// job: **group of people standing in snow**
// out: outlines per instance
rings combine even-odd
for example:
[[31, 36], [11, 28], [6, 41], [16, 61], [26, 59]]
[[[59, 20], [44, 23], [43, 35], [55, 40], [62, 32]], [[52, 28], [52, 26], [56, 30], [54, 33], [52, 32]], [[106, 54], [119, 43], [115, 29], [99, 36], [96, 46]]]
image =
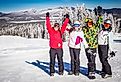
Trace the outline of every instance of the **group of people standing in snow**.
[[87, 65], [88, 67], [88, 75], [87, 75], [89, 79], [95, 79], [96, 77], [95, 78], [96, 65], [95, 60], [97, 52], [97, 48], [100, 60], [102, 64], [102, 70], [100, 74], [101, 74], [102, 78], [112, 77], [112, 74], [111, 67], [108, 61], [108, 51], [112, 57], [114, 55], [116, 54], [112, 51], [112, 29], [111, 25], [112, 23], [110, 19], [106, 19], [104, 22], [104, 24], [102, 24], [103, 20], [102, 16], [99, 16], [97, 21], [95, 25], [93, 21], [91, 18], [86, 18], [85, 21], [86, 25], [84, 26], [81, 25], [79, 21], [75, 21], [71, 26], [73, 27], [69, 29], [66, 28], [70, 21], [69, 16], [67, 13], [65, 16], [66, 17], [64, 21], [62, 26], [59, 25], [59, 23], [55, 23], [54, 26], [51, 26], [50, 21], [50, 15], [48, 11], [46, 14], [46, 26], [49, 34], [50, 40], [49, 44], [50, 46], [50, 52], [49, 50], [50, 56], [50, 76], [54, 76], [55, 70], [54, 68], [55, 64], [55, 59], [57, 55], [59, 71], [58, 73], [59, 75], [63, 75], [64, 71], [63, 56], [63, 46], [62, 35], [66, 29], [67, 30], [69, 31], [69, 38], [68, 45], [70, 54], [71, 62], [71, 69], [68, 74], [78, 76], [80, 72], [80, 57], [81, 45], [84, 44], [84, 46], [86, 54], [88, 61]]

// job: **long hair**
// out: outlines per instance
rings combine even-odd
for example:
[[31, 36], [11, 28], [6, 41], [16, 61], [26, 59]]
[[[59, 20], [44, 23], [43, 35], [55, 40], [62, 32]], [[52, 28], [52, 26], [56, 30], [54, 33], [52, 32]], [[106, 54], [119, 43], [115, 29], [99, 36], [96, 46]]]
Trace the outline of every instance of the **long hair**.
[[[69, 35], [72, 31], [76, 31], [75, 27], [73, 27], [69, 30]], [[80, 29], [79, 27], [77, 31], [81, 30]]]

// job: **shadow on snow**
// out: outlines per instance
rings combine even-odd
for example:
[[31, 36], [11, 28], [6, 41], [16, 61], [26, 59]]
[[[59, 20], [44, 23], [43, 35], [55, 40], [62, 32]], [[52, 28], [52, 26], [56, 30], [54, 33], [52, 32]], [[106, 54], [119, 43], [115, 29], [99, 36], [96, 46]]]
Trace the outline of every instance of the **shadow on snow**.
[[[25, 61], [26, 63], [31, 64], [41, 69], [49, 75], [50, 75], [50, 70], [49, 65], [51, 65], [47, 62], [44, 62], [37, 60], [34, 62]], [[88, 68], [80, 66], [80, 73], [86, 76], [87, 76], [88, 72]], [[64, 70], [68, 72], [69, 72], [71, 68], [71, 64], [70, 64], [66, 62], [64, 62]], [[56, 61], [55, 65], [55, 73], [58, 73], [58, 70], [56, 68], [58, 68], [58, 63]], [[96, 70], [96, 73], [99, 74], [101, 72], [98, 70]]]

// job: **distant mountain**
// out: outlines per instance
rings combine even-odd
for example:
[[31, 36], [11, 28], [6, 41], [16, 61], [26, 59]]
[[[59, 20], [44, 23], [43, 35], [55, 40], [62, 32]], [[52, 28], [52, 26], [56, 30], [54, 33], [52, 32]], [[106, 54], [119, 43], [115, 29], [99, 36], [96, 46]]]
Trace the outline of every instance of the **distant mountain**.
[[59, 14], [63, 8], [64, 7], [56, 7], [58, 8], [49, 9], [45, 9], [41, 10], [31, 9], [14, 12], [8, 13], [7, 14], [0, 12], [0, 21], [2, 19], [3, 20], [4, 19], [8, 21], [25, 21], [34, 20], [38, 20], [43, 19], [40, 17], [45, 17], [46, 12], [51, 12], [49, 13], [56, 17], [60, 16], [59, 15]]
[[6, 14], [0, 13], [0, 18], [6, 18], [4, 17], [9, 18], [5, 20], [7, 20], [10, 21], [8, 20], [12, 21], [12, 20], [16, 21], [20, 20], [18, 21], [27, 20], [40, 19], [39, 12], [37, 10], [33, 9], [29, 10], [22, 11], [16, 12], [14, 12]]
[[2, 17], [8, 14], [0, 12], [0, 17]]
[[110, 13], [114, 14], [112, 15], [118, 18], [121, 18], [121, 8], [114, 8], [110, 9], [103, 9], [103, 12]]
[[[46, 12], [50, 12], [51, 15], [53, 15], [53, 17], [57, 17], [60, 16], [61, 11], [65, 10], [64, 9], [64, 7], [55, 7], [57, 8], [52, 8], [40, 10], [32, 9], [25, 10], [14, 12], [8, 13], [4, 13], [0, 12], [0, 21], [4, 22], [5, 21], [24, 21], [35, 20], [39, 20], [44, 18], [42, 17], [45, 17]], [[110, 13], [111, 13], [116, 17], [121, 18], [121, 8], [114, 8], [110, 9], [103, 9], [103, 12]], [[71, 10], [75, 10], [75, 7], [71, 7]], [[92, 10], [87, 9], [90, 11]]]

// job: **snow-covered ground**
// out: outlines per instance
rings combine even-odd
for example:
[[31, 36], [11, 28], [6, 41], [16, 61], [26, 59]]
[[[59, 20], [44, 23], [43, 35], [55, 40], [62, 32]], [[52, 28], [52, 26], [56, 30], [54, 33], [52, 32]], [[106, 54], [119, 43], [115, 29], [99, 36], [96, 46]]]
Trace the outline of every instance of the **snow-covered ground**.
[[[112, 67], [113, 75], [113, 77], [111, 78], [106, 79], [102, 79], [100, 75], [97, 72], [96, 75], [96, 79], [94, 80], [89, 80], [86, 75], [87, 73], [87, 59], [85, 55], [84, 49], [82, 49], [80, 57], [80, 71], [81, 71], [79, 76], [77, 76], [71, 75], [73, 76], [68, 75], [68, 72], [70, 68], [70, 59], [69, 52], [67, 44], [67, 42], [65, 42], [63, 47], [64, 51], [64, 68], [65, 66], [64, 74], [63, 76], [59, 76], [57, 72], [57, 70], [54, 77], [50, 77], [49, 74], [49, 41], [44, 39], [28, 39], [16, 36], [0, 36], [0, 82], [121, 82], [121, 53], [120, 49], [121, 45], [121, 42], [114, 42], [114, 49], [119, 52], [117, 52], [115, 57], [111, 58], [109, 61]], [[97, 71], [100, 71], [101, 69], [101, 64], [97, 54], [96, 61]], [[56, 63], [55, 69], [58, 70], [57, 64]]]

